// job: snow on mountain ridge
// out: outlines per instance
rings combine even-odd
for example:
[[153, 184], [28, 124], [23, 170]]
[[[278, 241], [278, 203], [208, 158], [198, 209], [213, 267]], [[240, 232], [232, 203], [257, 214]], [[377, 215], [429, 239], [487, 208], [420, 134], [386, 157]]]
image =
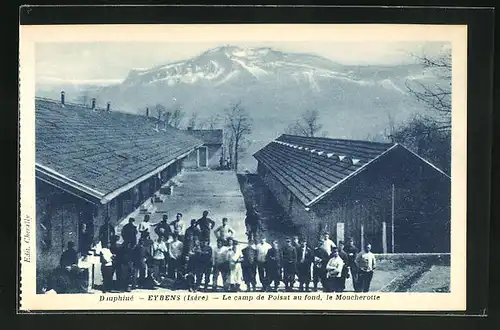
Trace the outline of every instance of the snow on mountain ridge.
[[[324, 58], [314, 55], [295, 53], [286, 54], [267, 47], [253, 48], [244, 48], [233, 46], [222, 46], [206, 51], [193, 59], [169, 63], [145, 70], [131, 70], [125, 82], [129, 84], [144, 83], [148, 84], [159, 83], [166, 81], [184, 83], [204, 82], [220, 78], [218, 84], [229, 82], [238, 75], [229, 75], [232, 71], [237, 70], [247, 73], [257, 79], [270, 75], [278, 76], [284, 71], [294, 72], [301, 69], [307, 77], [311, 74], [333, 78], [346, 75], [346, 73], [331, 70], [326, 64], [332, 67], [337, 64]], [[199, 79], [189, 79], [194, 72]], [[313, 65], [316, 59], [320, 61], [317, 65]]]

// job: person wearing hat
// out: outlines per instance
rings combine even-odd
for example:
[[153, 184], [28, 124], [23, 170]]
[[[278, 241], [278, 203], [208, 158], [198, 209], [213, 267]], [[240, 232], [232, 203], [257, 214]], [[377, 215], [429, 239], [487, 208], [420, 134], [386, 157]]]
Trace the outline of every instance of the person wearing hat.
[[324, 291], [326, 286], [326, 265], [329, 260], [329, 256], [323, 247], [324, 242], [322, 236], [319, 240], [318, 245], [313, 252], [313, 287], [316, 292], [318, 288], [318, 283], [322, 284]]
[[344, 240], [343, 242], [342, 240], [338, 242], [338, 251], [339, 257], [343, 260], [344, 264], [343, 270], [342, 271], [342, 275], [340, 281], [340, 286], [344, 292], [345, 288], [346, 279], [349, 278], [349, 264], [348, 266], [349, 259], [348, 254], [345, 252], [344, 247]]
[[274, 282], [274, 292], [278, 292], [278, 287], [282, 279], [283, 254], [283, 251], [279, 247], [278, 241], [274, 240], [272, 243], [272, 248], [268, 250], [266, 257], [266, 287], [266, 291], [270, 289], [270, 285]]
[[134, 245], [134, 247], [137, 243], [137, 237], [138, 231], [135, 225], [134, 226], [135, 219], [131, 217], [126, 225], [124, 225], [121, 231], [121, 235], [123, 239], [125, 245], [129, 244], [130, 243]]
[[304, 285], [305, 287], [305, 291], [307, 292], [309, 291], [309, 287], [311, 280], [311, 267], [314, 256], [313, 255], [313, 251], [309, 247], [307, 243], [307, 239], [303, 237], [300, 241], [300, 247], [296, 250], [298, 251], [297, 256], [297, 272], [299, 283], [299, 291], [304, 291]]
[[243, 258], [242, 263], [243, 279], [247, 287], [247, 291], [256, 291], [256, 284], [257, 262], [257, 250], [255, 241], [251, 238], [248, 242], [248, 246], [243, 249], [242, 252]]
[[201, 241], [200, 249], [196, 252], [198, 253], [197, 257], [197, 261], [196, 270], [197, 268], [196, 277], [196, 288], [200, 289], [202, 283], [202, 279], [204, 279], [204, 290], [207, 291], [211, 273], [213, 262], [212, 249], [206, 240]]
[[183, 246], [184, 248], [184, 255], [190, 251], [193, 247], [194, 246], [194, 242], [196, 239], [200, 239], [201, 235], [200, 231], [197, 227], [197, 221], [196, 219], [192, 219], [189, 227], [185, 230]]
[[344, 248], [344, 250], [346, 253], [348, 258], [347, 261], [347, 265], [349, 270], [351, 274], [352, 282], [354, 291], [357, 291], [358, 277], [358, 272], [357, 267], [355, 261], [355, 259], [358, 253], [358, 248], [354, 245], [354, 241], [352, 237], [349, 237]]
[[297, 261], [297, 257], [296, 248], [292, 244], [291, 238], [286, 238], [285, 242], [285, 246], [283, 248], [283, 272], [284, 274], [283, 279], [285, 286], [285, 291], [292, 291], [295, 279]]

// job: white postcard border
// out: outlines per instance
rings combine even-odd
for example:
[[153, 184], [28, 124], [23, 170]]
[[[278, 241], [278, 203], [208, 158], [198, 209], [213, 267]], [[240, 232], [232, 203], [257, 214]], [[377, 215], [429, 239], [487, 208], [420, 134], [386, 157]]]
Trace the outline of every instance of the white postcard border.
[[[466, 193], [467, 135], [467, 27], [463, 25], [386, 25], [291, 24], [269, 25], [264, 24], [210, 25], [88, 25], [20, 26], [20, 231], [21, 250], [19, 256], [21, 264], [20, 310], [180, 310], [302, 310], [367, 311], [378, 310], [389, 311], [437, 311], [466, 310]], [[304, 293], [281, 293], [277, 294], [261, 293], [198, 293], [199, 300], [185, 300], [194, 294], [175, 292], [170, 294], [181, 296], [179, 300], [148, 300], [156, 292], [146, 293], [107, 294], [106, 297], [116, 297], [117, 301], [101, 301], [101, 294], [68, 294], [58, 295], [36, 294], [36, 266], [35, 165], [35, 120], [34, 109], [35, 87], [35, 42], [91, 42], [95, 41], [186, 42], [217, 41], [226, 42], [294, 41], [359, 42], [364, 40], [377, 41], [450, 41], [452, 45], [452, 160], [451, 278], [450, 293], [371, 293], [365, 294], [343, 293], [344, 297], [359, 297], [376, 296], [375, 300], [336, 300], [336, 294], [321, 293], [323, 301], [292, 299]], [[289, 296], [291, 300], [274, 300], [267, 297]], [[253, 297], [252, 301], [236, 299], [237, 297]], [[332, 300], [326, 300], [328, 295], [333, 296]], [[133, 301], [120, 300], [127, 297]], [[261, 295], [264, 299], [256, 299]]]

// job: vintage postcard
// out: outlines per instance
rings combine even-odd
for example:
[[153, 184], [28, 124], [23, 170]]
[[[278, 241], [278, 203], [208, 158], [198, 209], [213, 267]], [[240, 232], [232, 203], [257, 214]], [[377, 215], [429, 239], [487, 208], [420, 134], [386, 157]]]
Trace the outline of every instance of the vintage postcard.
[[20, 26], [20, 302], [20, 310], [174, 310], [433, 311], [466, 310], [466, 142], [467, 28], [457, 25], [220, 25], [76, 25]]

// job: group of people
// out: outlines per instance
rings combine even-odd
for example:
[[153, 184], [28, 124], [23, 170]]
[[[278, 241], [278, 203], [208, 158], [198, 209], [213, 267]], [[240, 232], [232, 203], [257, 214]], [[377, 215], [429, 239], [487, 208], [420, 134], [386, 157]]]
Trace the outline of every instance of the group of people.
[[355, 292], [368, 292], [376, 263], [370, 244], [366, 244], [363, 251], [358, 252], [351, 237], [345, 246], [341, 240], [338, 247], [329, 237], [329, 233], [324, 233], [320, 238], [318, 244], [314, 249], [310, 248], [306, 238], [299, 239], [298, 235], [291, 239], [286, 237], [284, 246], [280, 247], [278, 240], [273, 240], [271, 244], [267, 243], [265, 238], [261, 237], [259, 243], [255, 245], [255, 241], [250, 240], [248, 246], [244, 249], [240, 260], [243, 271], [243, 280], [246, 284], [248, 289], [255, 290], [256, 282], [256, 269], [264, 291], [278, 291], [279, 283], [284, 282], [285, 291], [293, 291], [296, 282], [300, 291], [310, 291], [310, 284], [313, 283], [313, 291], [318, 291], [318, 286], [321, 282], [322, 290], [326, 292], [344, 292], [346, 280], [352, 275]]
[[[217, 250], [210, 246], [212, 229], [221, 245], [228, 246], [234, 245], [231, 241], [235, 231], [228, 225], [228, 218], [222, 218], [222, 224], [214, 230], [215, 222], [208, 217], [209, 211], [204, 211], [202, 217], [198, 219], [192, 219], [189, 227], [184, 230], [181, 213], [177, 213], [175, 221], [169, 222], [167, 214], [163, 215], [162, 220], [155, 224], [150, 224], [150, 215], [145, 215], [143, 221], [136, 227], [134, 218], [130, 218], [128, 223], [121, 230], [122, 244], [117, 243], [121, 240], [118, 235], [112, 235], [112, 240], [106, 240], [104, 235], [102, 236], [100, 253], [104, 292], [114, 289], [122, 291], [129, 291], [138, 287], [151, 287], [164, 285], [168, 280], [173, 288], [186, 288], [192, 291], [198, 290], [204, 281], [204, 288], [207, 289], [212, 273], [215, 274], [216, 270], [213, 266], [218, 260]], [[113, 279], [115, 275], [118, 285], [113, 288]], [[152, 232], [156, 234], [156, 239], [152, 239]]]
[[[345, 290], [346, 279], [352, 277], [355, 291], [368, 293], [376, 262], [370, 244], [366, 244], [363, 250], [359, 252], [350, 238], [345, 245], [340, 241], [338, 247], [329, 237], [328, 232], [322, 235], [317, 246], [313, 249], [309, 247], [307, 240], [299, 237], [287, 238], [283, 247], [274, 239], [270, 245], [262, 234], [257, 238], [255, 228], [251, 226], [252, 220], [246, 221], [247, 227], [248, 245], [241, 249], [227, 218], [222, 218], [222, 224], [215, 229], [216, 222], [208, 217], [208, 211], [204, 211], [200, 219], [192, 219], [189, 227], [184, 230], [182, 223], [182, 213], [177, 213], [175, 221], [169, 222], [166, 214], [158, 224], [151, 224], [148, 214], [137, 227], [133, 218], [121, 229], [122, 243], [118, 244], [120, 236], [115, 235], [109, 242], [103, 239], [100, 256], [104, 292], [113, 289], [113, 275], [116, 275], [117, 285], [114, 290], [129, 291], [138, 287], [149, 287], [162, 286], [169, 282], [172, 289], [186, 289], [193, 293], [199, 290], [208, 291], [211, 283], [211, 290], [218, 291], [220, 282], [223, 291], [235, 292], [241, 290], [241, 284], [245, 282], [247, 291], [256, 291], [258, 278], [263, 291], [277, 291], [282, 281], [285, 286], [285, 291], [293, 291], [296, 282], [300, 291], [310, 291], [311, 281], [316, 292], [320, 283], [324, 292], [341, 292]], [[216, 246], [210, 246], [212, 230], [217, 239]], [[151, 234], [153, 230], [158, 238], [151, 240]]]

